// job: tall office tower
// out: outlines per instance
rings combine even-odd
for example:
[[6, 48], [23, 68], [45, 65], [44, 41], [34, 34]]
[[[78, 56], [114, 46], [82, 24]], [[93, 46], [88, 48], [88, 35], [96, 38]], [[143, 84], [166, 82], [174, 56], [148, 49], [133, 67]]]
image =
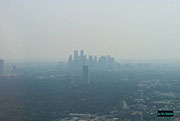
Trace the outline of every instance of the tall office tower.
[[84, 51], [82, 49], [81, 51], [81, 57], [85, 56], [84, 55]]
[[78, 57], [79, 59], [78, 54], [78, 50], [74, 50], [74, 63], [77, 64], [78, 62]]
[[82, 71], [83, 75], [83, 80], [86, 81], [89, 85], [89, 67], [87, 66], [83, 66], [83, 73]]
[[117, 63], [117, 70], [119, 71], [121, 68], [121, 64], [119, 63]]
[[5, 60], [0, 60], [0, 77], [3, 73], [4, 61]]
[[99, 62], [97, 62], [101, 65], [105, 67], [107, 63], [107, 57], [106, 56], [102, 56], [99, 58]]
[[71, 65], [73, 61], [72, 59], [72, 55], [70, 55], [68, 59], [68, 64]]
[[93, 56], [89, 56], [89, 60], [88, 60], [90, 65], [92, 66], [93, 64]]
[[95, 56], [94, 58], [94, 62], [96, 65], [97, 61], [97, 56]]
[[84, 55], [83, 60], [83, 64], [87, 64], [87, 55]]
[[80, 58], [80, 62], [81, 64], [85, 64], [84, 61], [84, 52], [85, 51], [81, 50]]
[[16, 71], [17, 70], [15, 64], [12, 68], [12, 72], [15, 73]]

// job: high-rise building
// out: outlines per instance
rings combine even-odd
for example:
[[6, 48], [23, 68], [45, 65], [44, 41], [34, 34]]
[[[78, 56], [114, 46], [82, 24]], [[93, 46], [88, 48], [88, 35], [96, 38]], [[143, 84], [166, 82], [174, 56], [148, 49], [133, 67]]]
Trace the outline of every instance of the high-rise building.
[[89, 85], [89, 67], [87, 66], [83, 66], [83, 73], [82, 71], [83, 75], [83, 80], [86, 81]]
[[[78, 50], [74, 50], [74, 54], [69, 56], [68, 60], [68, 64], [70, 64], [74, 67], [78, 67], [76, 68], [80, 69], [82, 67], [80, 66], [87, 65], [90, 67], [92, 68], [90, 69], [97, 69], [108, 70], [113, 71], [118, 69], [117, 66], [117, 61], [116, 63], [115, 58], [111, 57], [110, 55], [104, 56], [99, 57], [99, 58], [96, 56], [87, 56], [84, 52], [84, 50], [80, 50], [80, 54]], [[80, 68], [78, 68], [79, 66]]]
[[97, 61], [97, 56], [95, 56], [94, 58], [94, 62], [96, 65]]
[[84, 55], [84, 51], [82, 49], [81, 51], [81, 57], [85, 56]]
[[81, 64], [85, 64], [84, 56], [84, 52], [85, 51], [81, 50], [80, 55], [80, 62]]
[[74, 50], [74, 64], [78, 64], [79, 58], [78, 54], [78, 50]]
[[83, 60], [83, 64], [87, 64], [87, 55], [84, 55]]
[[106, 56], [102, 56], [99, 58], [99, 62], [98, 62], [100, 65], [105, 67], [107, 63], [107, 57]]
[[3, 73], [4, 63], [4, 60], [0, 60], [0, 77]]
[[93, 63], [93, 56], [89, 56], [88, 60], [89, 58], [89, 63], [92, 67]]
[[12, 72], [15, 73], [16, 71], [17, 70], [15, 64], [12, 68]]
[[78, 50], [74, 50], [74, 59], [75, 61], [78, 57]]
[[71, 54], [68, 59], [68, 64], [71, 65], [73, 63], [72, 56]]

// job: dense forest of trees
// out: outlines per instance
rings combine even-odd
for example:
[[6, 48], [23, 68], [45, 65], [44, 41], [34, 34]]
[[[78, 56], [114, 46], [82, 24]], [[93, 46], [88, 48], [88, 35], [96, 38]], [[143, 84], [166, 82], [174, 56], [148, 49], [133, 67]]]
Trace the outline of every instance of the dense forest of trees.
[[72, 84], [69, 80], [65, 78], [61, 79], [46, 79], [40, 80], [33, 78], [26, 77], [18, 78], [0, 79], [0, 100], [1, 104], [0, 109], [4, 111], [0, 115], [2, 120], [9, 121], [17, 120], [30, 121], [41, 121], [39, 120], [48, 121], [65, 116], [69, 113], [82, 113], [103, 114], [107, 114], [116, 108], [122, 108], [122, 100], [129, 96], [133, 91], [135, 87], [135, 83], [130, 82], [126, 80], [120, 80], [118, 76], [111, 75], [111, 78], [107, 78], [108, 76], [100, 79], [104, 80], [102, 81], [95, 80], [90, 83], [91, 84], [81, 83], [82, 80], [78, 79]]

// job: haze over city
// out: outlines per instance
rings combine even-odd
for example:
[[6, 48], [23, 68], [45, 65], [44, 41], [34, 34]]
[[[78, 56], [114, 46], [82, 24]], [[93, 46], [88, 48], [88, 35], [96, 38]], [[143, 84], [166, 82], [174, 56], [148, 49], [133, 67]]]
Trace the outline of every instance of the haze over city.
[[88, 55], [95, 55], [99, 56], [104, 55], [111, 55], [115, 57], [119, 60], [123, 59], [128, 60], [180, 60], [179, 52], [180, 38], [179, 30], [180, 26], [180, 18], [179, 14], [180, 10], [180, 0], [153, 0], [149, 1], [139, 0], [134, 1], [132, 0], [115, 0], [111, 1], [105, 0], [91, 0], [87, 1], [81, 0], [33, 0], [29, 1], [19, 0], [1, 0], [0, 3], [0, 58], [7, 60], [20, 60], [24, 61], [31, 60], [35, 61], [44, 60], [67, 60], [68, 56], [74, 50], [84, 49]]
[[0, 0], [0, 110], [0, 121], [180, 121], [180, 41], [180, 15], [180, 0]]

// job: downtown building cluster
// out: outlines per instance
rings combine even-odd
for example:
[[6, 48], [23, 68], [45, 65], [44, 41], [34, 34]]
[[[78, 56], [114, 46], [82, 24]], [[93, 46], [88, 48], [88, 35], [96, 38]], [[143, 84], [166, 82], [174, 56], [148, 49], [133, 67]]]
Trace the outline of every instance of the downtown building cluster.
[[68, 61], [68, 65], [71, 67], [81, 67], [85, 65], [90, 67], [92, 69], [100, 69], [113, 70], [117, 68], [118, 64], [115, 60], [116, 59], [110, 56], [111, 55], [105, 56], [101, 56], [98, 58], [97, 56], [93, 56], [89, 55], [90, 56], [85, 55], [83, 50], [80, 51], [80, 55], [78, 52], [78, 50], [74, 50], [73, 56], [71, 53], [69, 56]]

